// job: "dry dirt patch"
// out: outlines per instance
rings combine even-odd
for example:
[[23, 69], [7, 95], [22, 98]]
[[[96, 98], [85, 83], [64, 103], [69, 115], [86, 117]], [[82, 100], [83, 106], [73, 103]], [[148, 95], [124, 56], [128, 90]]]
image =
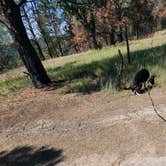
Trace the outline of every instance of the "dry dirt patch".
[[[0, 156], [0, 162], [2, 157], [1, 152], [4, 150], [9, 152], [16, 147], [33, 146], [39, 148], [44, 147], [49, 147], [63, 150], [64, 160], [58, 163], [59, 165], [66, 166], [99, 166], [122, 165], [126, 166], [151, 165], [166, 166], [166, 123], [157, 117], [152, 107], [147, 94], [140, 96], [134, 96], [127, 92], [122, 92], [114, 95], [109, 92], [100, 92], [87, 95], [75, 95], [77, 94], [61, 95], [57, 94], [56, 91], [39, 91], [32, 89], [28, 89], [18, 93], [11, 94], [7, 97], [2, 97], [0, 100], [1, 105], [0, 118], [0, 145], [1, 149]], [[166, 93], [159, 89], [154, 89], [152, 92], [152, 96], [155, 102], [156, 107], [162, 116], [166, 118], [166, 102], [165, 104]]]

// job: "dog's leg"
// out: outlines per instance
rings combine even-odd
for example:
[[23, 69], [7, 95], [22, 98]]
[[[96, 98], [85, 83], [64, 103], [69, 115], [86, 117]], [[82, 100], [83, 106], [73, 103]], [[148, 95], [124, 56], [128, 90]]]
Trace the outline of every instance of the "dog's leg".
[[137, 90], [141, 90], [143, 85], [141, 82], [137, 88]]
[[144, 85], [143, 89], [147, 88], [146, 87], [146, 82], [144, 82], [143, 85]]

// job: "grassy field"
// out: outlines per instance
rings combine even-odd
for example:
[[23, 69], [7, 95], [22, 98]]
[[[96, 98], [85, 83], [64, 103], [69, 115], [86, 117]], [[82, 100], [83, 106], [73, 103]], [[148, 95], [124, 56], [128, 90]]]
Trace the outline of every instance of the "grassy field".
[[[117, 89], [117, 67], [120, 63], [120, 60], [118, 56], [118, 49], [121, 49], [125, 62], [125, 66], [123, 76], [123, 83], [124, 85], [128, 84], [130, 79], [137, 70], [141, 68], [148, 68], [151, 72], [157, 76], [157, 85], [162, 87], [165, 85], [166, 81], [165, 71], [166, 67], [166, 55], [165, 57], [166, 49], [166, 31], [161, 31], [156, 33], [151, 37], [144, 39], [140, 40], [136, 40], [130, 41], [130, 47], [132, 60], [132, 64], [130, 65], [127, 64], [126, 55], [126, 48], [125, 43], [117, 44], [119, 45], [104, 48], [100, 50], [92, 50], [87, 52], [49, 60], [43, 62], [51, 79], [56, 81], [60, 80], [64, 80], [64, 82], [58, 89], [59, 92], [63, 93], [80, 92], [87, 93], [104, 89]], [[31, 86], [31, 81], [25, 76], [21, 72], [25, 69], [22, 67], [0, 75], [0, 95], [5, 95], [10, 92], [15, 91]]]

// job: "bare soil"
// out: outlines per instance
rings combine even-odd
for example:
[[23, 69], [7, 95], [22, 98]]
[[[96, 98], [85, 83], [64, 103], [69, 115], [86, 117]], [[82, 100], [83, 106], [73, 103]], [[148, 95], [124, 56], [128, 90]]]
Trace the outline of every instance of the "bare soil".
[[[0, 98], [0, 166], [35, 166], [51, 166], [55, 165], [66, 166], [138, 166], [166, 166], [166, 122], [159, 118], [154, 111], [151, 102], [147, 93], [140, 96], [136, 96], [127, 91], [114, 94], [111, 92], [98, 92], [86, 95], [76, 94], [61, 95], [54, 91], [41, 91], [29, 88], [29, 89]], [[151, 94], [158, 112], [166, 119], [166, 91], [157, 88], [152, 90]]]

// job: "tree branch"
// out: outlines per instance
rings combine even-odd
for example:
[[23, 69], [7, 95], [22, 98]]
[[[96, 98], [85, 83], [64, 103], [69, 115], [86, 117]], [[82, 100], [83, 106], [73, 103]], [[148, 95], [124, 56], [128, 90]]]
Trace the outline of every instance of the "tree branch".
[[80, 3], [82, 2], [79, 2], [71, 0], [66, 0], [66, 2], [76, 5], [80, 5], [80, 6], [84, 5], [88, 5], [88, 3], [84, 2]]
[[7, 21], [5, 21], [0, 18], [0, 23], [7, 27], [8, 30], [12, 30], [11, 29], [6, 22]]
[[17, 5], [21, 7], [23, 4], [27, 2], [27, 0], [20, 0], [20, 1]]

